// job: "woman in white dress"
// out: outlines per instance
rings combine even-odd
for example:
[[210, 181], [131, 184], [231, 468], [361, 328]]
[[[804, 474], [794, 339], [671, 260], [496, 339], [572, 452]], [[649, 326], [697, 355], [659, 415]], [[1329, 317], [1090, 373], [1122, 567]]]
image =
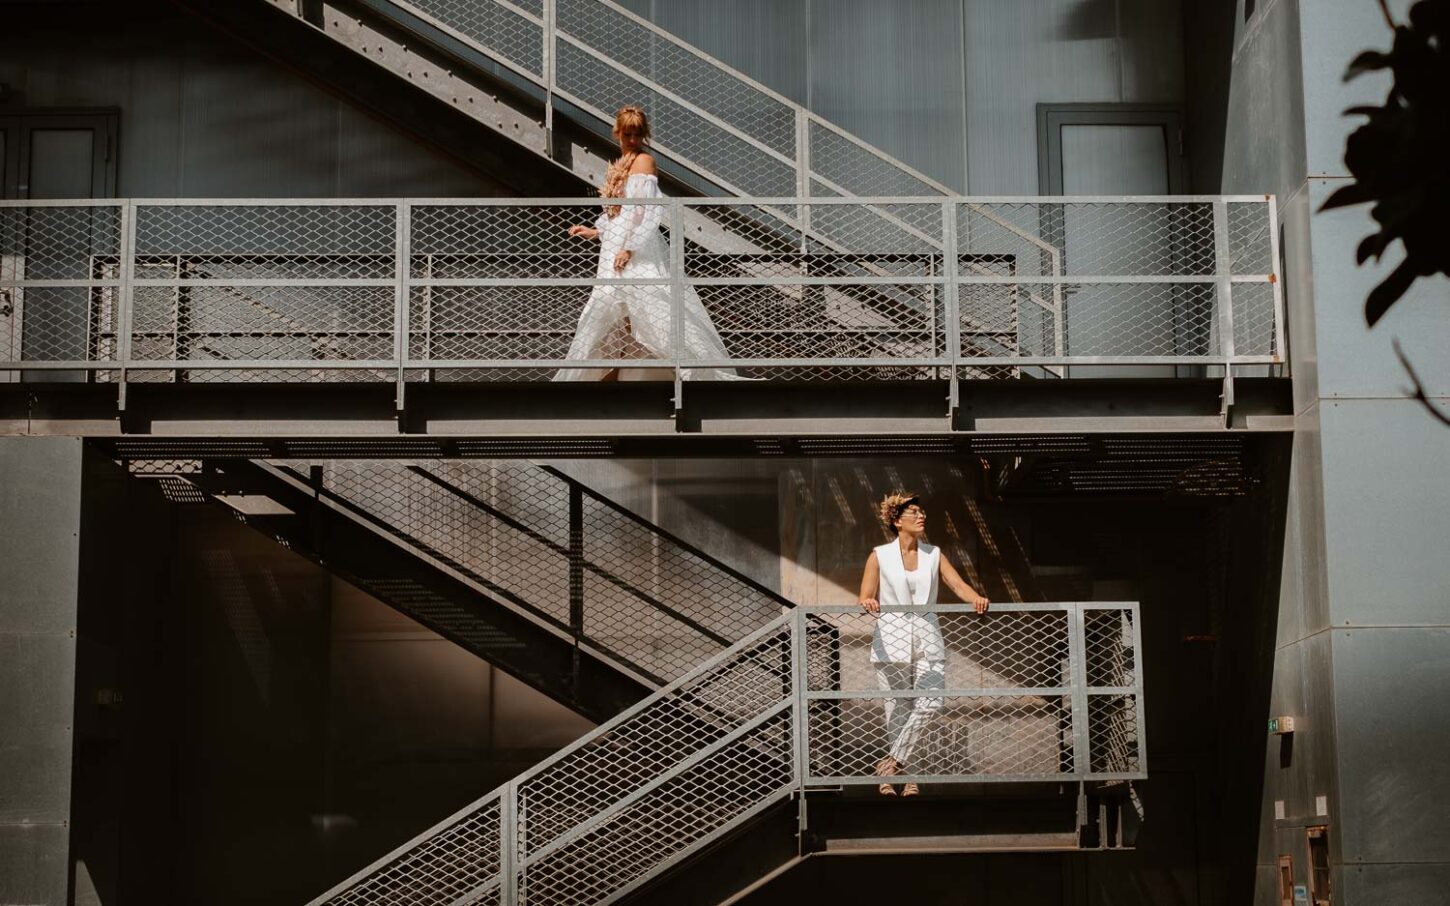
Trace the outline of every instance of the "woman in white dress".
[[[970, 587], [939, 549], [924, 541], [925, 511], [916, 495], [899, 492], [887, 495], [879, 505], [879, 518], [898, 537], [872, 550], [865, 567], [857, 603], [877, 618], [870, 656], [882, 691], [945, 690], [946, 650], [936, 612], [913, 612], [912, 608], [930, 608], [937, 603], [939, 579], [980, 615], [988, 610], [989, 600]], [[921, 737], [944, 704], [942, 697], [886, 697], [884, 704], [888, 752], [877, 765], [876, 774], [887, 777], [902, 773]], [[884, 781], [878, 788], [881, 795], [896, 795], [893, 784]], [[914, 796], [920, 791], [914, 782], [903, 786], [902, 796]]]
[[[631, 358], [666, 359], [673, 355], [671, 297], [669, 285], [596, 285], [582, 313], [566, 358], [573, 360]], [[573, 225], [568, 235], [600, 241], [597, 278], [669, 279], [669, 250], [659, 229], [666, 206], [662, 204], [608, 204], [593, 226]], [[662, 199], [654, 160], [643, 148], [651, 133], [647, 118], [642, 108], [627, 105], [618, 111], [613, 133], [619, 143], [621, 154], [610, 166], [600, 194], [606, 198]], [[694, 289], [685, 286], [680, 302], [683, 358], [725, 360], [729, 354]], [[556, 381], [605, 380], [620, 379], [619, 369], [563, 368], [554, 376]], [[686, 379], [735, 378], [735, 372], [725, 369], [684, 369]]]

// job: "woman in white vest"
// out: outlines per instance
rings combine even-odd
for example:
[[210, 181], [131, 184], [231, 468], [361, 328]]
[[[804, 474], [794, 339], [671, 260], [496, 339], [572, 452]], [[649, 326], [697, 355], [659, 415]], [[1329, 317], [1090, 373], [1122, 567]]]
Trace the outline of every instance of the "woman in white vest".
[[[857, 603], [877, 618], [870, 656], [882, 691], [945, 690], [946, 650], [936, 612], [912, 610], [936, 605], [939, 582], [944, 582], [964, 603], [973, 604], [978, 615], [987, 611], [989, 600], [970, 587], [938, 548], [924, 541], [925, 511], [916, 495], [899, 492], [887, 495], [878, 506], [881, 520], [897, 537], [873, 550], [866, 563]], [[944, 703], [941, 697], [886, 697], [884, 707], [889, 750], [877, 765], [876, 774], [890, 777], [903, 771], [922, 735]], [[878, 787], [882, 795], [896, 795], [895, 787], [887, 781]], [[903, 786], [902, 796], [916, 795], [919, 791], [914, 782]]]

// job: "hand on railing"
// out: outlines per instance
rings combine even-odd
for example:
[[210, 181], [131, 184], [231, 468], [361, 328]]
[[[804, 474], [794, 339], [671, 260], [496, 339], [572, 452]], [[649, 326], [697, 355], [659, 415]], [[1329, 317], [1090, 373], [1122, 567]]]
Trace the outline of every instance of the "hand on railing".
[[868, 613], [873, 614], [879, 614], [880, 606], [878, 599], [874, 597], [863, 597], [857, 603]]

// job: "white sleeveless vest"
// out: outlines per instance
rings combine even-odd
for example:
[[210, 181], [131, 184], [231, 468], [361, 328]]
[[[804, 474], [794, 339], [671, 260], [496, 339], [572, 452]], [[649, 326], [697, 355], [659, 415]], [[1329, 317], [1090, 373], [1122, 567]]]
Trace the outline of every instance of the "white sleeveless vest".
[[[910, 663], [915, 660], [945, 660], [945, 649], [936, 614], [915, 612], [893, 613], [882, 612], [877, 618], [872, 641], [872, 662]], [[918, 547], [918, 568], [915, 595], [909, 592], [903, 559], [898, 541], [894, 540], [875, 548], [881, 577], [877, 597], [883, 607], [908, 606], [928, 606], [937, 604], [940, 570], [940, 550], [934, 546], [920, 541]]]

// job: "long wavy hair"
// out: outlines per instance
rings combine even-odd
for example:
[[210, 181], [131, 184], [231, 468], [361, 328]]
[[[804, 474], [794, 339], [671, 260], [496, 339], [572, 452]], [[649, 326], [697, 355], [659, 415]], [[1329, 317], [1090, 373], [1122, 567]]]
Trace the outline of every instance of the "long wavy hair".
[[[618, 198], [623, 197], [632, 165], [637, 157], [637, 153], [627, 153], [622, 155], [610, 165], [600, 189], [601, 196], [607, 198]], [[641, 143], [648, 142], [651, 136], [651, 128], [645, 111], [637, 105], [625, 105], [617, 111], [613, 134], [618, 138], [626, 128], [635, 127], [641, 132]], [[617, 204], [605, 207], [606, 214], [611, 218], [616, 217], [622, 209]]]

